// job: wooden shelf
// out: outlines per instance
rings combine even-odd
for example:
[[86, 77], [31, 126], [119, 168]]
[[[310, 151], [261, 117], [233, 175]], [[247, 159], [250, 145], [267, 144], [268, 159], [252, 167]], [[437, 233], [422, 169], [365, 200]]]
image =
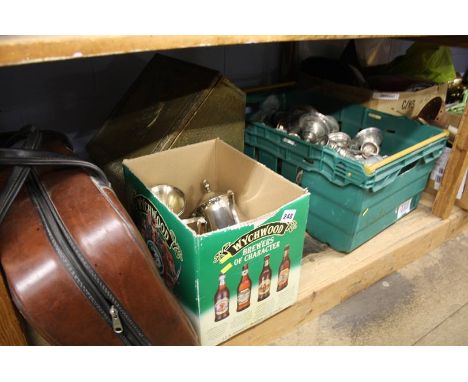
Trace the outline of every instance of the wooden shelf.
[[266, 345], [303, 323], [316, 317], [381, 279], [431, 251], [468, 225], [468, 214], [456, 207], [448, 219], [441, 220], [430, 213], [434, 197], [424, 193], [419, 207], [413, 212], [350, 254], [345, 255], [328, 248], [322, 251], [305, 255], [302, 262], [300, 287], [298, 301], [292, 306], [260, 324], [240, 334], [224, 343], [224, 345]]
[[390, 37], [412, 39], [420, 39], [448, 46], [456, 46], [468, 48], [468, 36], [401, 36], [373, 35], [230, 35], [170, 35], [164, 36], [157, 35], [153, 36], [0, 36], [0, 66], [4, 66], [79, 58], [150, 51], [164, 50], [181, 48], [244, 44], [296, 41], [330, 40], [358, 38], [379, 38]]
[[410, 38], [413, 40], [418, 40], [431, 42], [438, 45], [453, 47], [457, 47], [464, 48], [468, 49], [468, 36], [456, 35], [448, 36], [421, 36]]
[[319, 40], [330, 40], [356, 38], [387, 37], [387, 36], [343, 35], [235, 35], [231, 36], [223, 35], [176, 35], [159, 36], [6, 36], [0, 37], [0, 66], [4, 66], [87, 57], [172, 49], [181, 48], [242, 44], [266, 43], [292, 41]]

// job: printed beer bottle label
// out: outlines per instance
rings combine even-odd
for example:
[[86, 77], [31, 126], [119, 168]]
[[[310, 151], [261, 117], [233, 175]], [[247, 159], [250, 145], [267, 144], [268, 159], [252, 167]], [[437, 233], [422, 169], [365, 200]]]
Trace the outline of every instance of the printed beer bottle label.
[[229, 306], [229, 301], [227, 297], [224, 297], [217, 301], [215, 307], [215, 311], [218, 316], [225, 314], [228, 310]]
[[288, 281], [289, 273], [289, 268], [286, 268], [281, 271], [279, 275], [279, 279], [278, 283], [279, 285], [283, 285]]
[[241, 305], [246, 304], [250, 299], [250, 293], [251, 293], [250, 289], [246, 289], [242, 291], [238, 294], [238, 304]]
[[264, 279], [259, 286], [259, 293], [260, 295], [264, 295], [268, 293], [270, 288], [270, 280], [268, 279]]

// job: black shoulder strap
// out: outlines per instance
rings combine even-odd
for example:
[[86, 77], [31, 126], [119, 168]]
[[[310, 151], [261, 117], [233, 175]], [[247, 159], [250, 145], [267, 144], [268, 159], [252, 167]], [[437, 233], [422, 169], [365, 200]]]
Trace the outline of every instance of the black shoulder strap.
[[1, 224], [8, 210], [17, 196], [29, 175], [31, 170], [31, 166], [47, 166], [56, 165], [86, 168], [92, 171], [99, 177], [101, 181], [108, 185], [109, 183], [103, 171], [97, 166], [89, 162], [53, 152], [37, 150], [41, 143], [43, 133], [32, 126], [29, 126], [24, 128], [17, 133], [9, 137], [9, 143], [11, 144], [19, 139], [25, 139], [21, 149], [15, 148], [0, 148], [0, 166], [14, 166], [4, 188], [0, 193], [0, 224]]
[[[30, 172], [30, 167], [14, 166], [10, 175], [7, 180], [4, 188], [0, 194], [0, 224], [1, 224], [5, 216], [26, 180]], [[26, 138], [23, 147], [26, 149], [35, 149], [40, 146], [42, 137], [40, 132], [33, 127], [28, 126], [22, 129], [11, 137], [10, 144], [12, 144], [16, 138], [26, 134]]]
[[103, 171], [97, 166], [92, 163], [65, 155], [53, 152], [27, 149], [4, 149], [0, 148], [0, 165], [29, 166], [45, 166], [58, 165], [87, 168], [92, 171], [102, 180], [106, 183], [108, 183], [107, 178]]

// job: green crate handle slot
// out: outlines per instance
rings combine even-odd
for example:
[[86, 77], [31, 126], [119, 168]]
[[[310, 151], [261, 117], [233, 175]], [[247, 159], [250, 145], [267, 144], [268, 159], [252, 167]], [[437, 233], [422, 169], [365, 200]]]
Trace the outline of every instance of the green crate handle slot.
[[437, 141], [445, 139], [449, 136], [449, 131], [445, 130], [437, 135], [433, 137], [427, 139], [405, 150], [399, 152], [387, 158], [380, 162], [373, 165], [369, 166], [364, 165], [364, 169], [368, 174], [372, 174], [374, 172], [378, 169], [386, 165], [387, 164], [397, 160], [419, 149]]

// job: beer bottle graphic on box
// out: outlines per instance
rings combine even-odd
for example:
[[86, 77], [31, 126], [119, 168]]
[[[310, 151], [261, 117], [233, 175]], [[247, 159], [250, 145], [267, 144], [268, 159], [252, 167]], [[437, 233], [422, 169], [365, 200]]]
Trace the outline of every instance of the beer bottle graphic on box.
[[237, 311], [239, 312], [246, 309], [250, 306], [251, 288], [252, 284], [251, 280], [248, 274], [248, 264], [244, 264], [242, 270], [242, 274], [240, 282], [238, 286], [237, 293]]
[[[215, 322], [220, 321], [229, 316], [229, 306], [230, 294], [229, 289], [226, 283], [226, 275], [220, 272], [219, 277], [218, 287], [214, 297]], [[242, 267], [241, 276], [237, 289], [237, 306], [236, 311], [240, 312], [248, 309], [251, 305], [252, 285], [252, 281], [249, 275], [249, 265], [245, 263]], [[270, 264], [271, 255], [269, 254], [263, 258], [263, 266], [259, 275], [258, 284], [258, 302], [265, 300], [270, 296], [272, 275], [272, 270]], [[284, 248], [282, 257], [277, 272], [277, 279], [276, 292], [280, 292], [288, 286], [291, 264], [289, 254], [290, 246], [288, 243]]]
[[278, 274], [278, 278], [277, 291], [281, 291], [282, 290], [288, 286], [288, 282], [290, 269], [289, 246], [290, 245], [286, 245], [284, 249], [283, 257], [279, 267]]
[[229, 303], [230, 293], [228, 288], [225, 282], [225, 275], [222, 273], [220, 273], [219, 278], [219, 283], [217, 291], [214, 297], [215, 315], [215, 321], [219, 321], [229, 316]]
[[266, 255], [264, 259], [263, 269], [262, 270], [259, 277], [258, 290], [258, 301], [262, 301], [270, 296], [270, 287], [271, 283], [272, 271], [269, 265], [270, 255]]

